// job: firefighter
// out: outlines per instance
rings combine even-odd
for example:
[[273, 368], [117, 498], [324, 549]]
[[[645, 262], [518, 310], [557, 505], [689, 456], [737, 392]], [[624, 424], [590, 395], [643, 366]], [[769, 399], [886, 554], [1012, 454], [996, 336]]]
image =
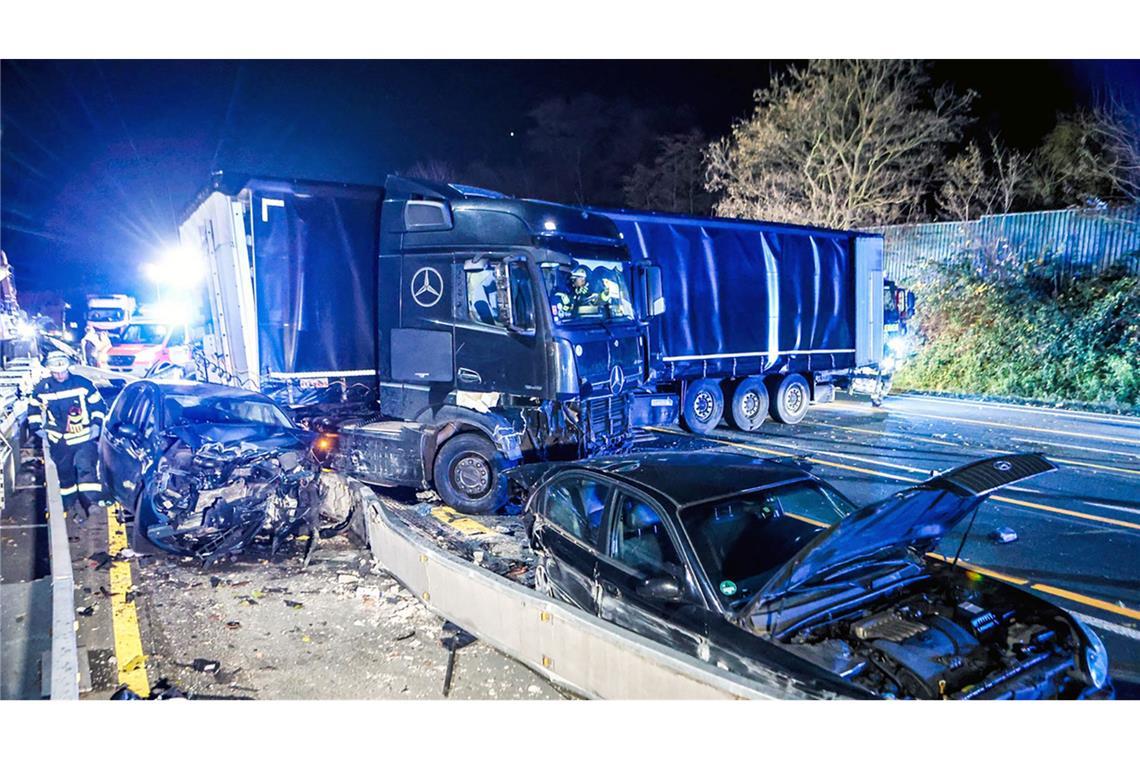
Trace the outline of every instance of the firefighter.
[[91, 504], [100, 498], [102, 487], [98, 472], [97, 442], [106, 414], [106, 405], [100, 393], [88, 379], [70, 372], [70, 361], [62, 352], [52, 351], [44, 363], [51, 375], [36, 385], [30, 400], [28, 420], [30, 430], [48, 442], [50, 454], [57, 469], [60, 489], [65, 513], [71, 513], [76, 524], [81, 524], [89, 512]]

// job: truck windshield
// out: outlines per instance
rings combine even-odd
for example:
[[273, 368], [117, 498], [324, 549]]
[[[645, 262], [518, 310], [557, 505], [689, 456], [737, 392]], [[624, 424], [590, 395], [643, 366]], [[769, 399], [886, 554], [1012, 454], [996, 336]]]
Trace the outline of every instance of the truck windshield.
[[550, 297], [551, 311], [556, 323], [561, 324], [580, 321], [627, 320], [634, 318], [629, 290], [628, 263], [610, 260], [575, 258], [571, 265], [550, 263], [542, 264], [543, 279]]

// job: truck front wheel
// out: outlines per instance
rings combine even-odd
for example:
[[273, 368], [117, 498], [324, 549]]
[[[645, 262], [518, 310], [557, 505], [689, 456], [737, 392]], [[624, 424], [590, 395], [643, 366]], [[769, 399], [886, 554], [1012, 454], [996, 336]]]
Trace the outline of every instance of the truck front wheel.
[[758, 377], [745, 377], [734, 388], [733, 392], [729, 419], [736, 428], [748, 432], [754, 431], [760, 428], [769, 411], [769, 403], [767, 390], [762, 379]]
[[791, 374], [783, 377], [776, 386], [770, 400], [770, 412], [772, 417], [779, 422], [786, 424], [795, 424], [801, 421], [806, 416], [810, 398], [810, 390], [804, 377], [797, 374]]
[[723, 393], [719, 384], [714, 380], [702, 379], [689, 384], [685, 390], [682, 414], [683, 427], [696, 434], [706, 434], [715, 429], [722, 419], [724, 403]]
[[502, 475], [507, 461], [490, 440], [478, 433], [462, 433], [446, 441], [440, 449], [433, 468], [434, 487], [444, 502], [458, 511], [468, 514], [489, 514], [506, 502], [506, 479]]

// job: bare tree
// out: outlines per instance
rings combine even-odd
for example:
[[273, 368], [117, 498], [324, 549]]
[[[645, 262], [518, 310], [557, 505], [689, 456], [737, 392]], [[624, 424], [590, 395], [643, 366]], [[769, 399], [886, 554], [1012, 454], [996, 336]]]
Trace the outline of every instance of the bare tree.
[[990, 139], [988, 156], [984, 154], [978, 144], [973, 142], [946, 164], [943, 182], [937, 193], [935, 200], [945, 216], [957, 221], [968, 221], [987, 214], [1009, 213], [1026, 192], [1029, 163], [1027, 155], [1003, 146], [996, 136]]
[[944, 147], [957, 141], [968, 118], [972, 94], [958, 95], [949, 87], [932, 88], [924, 64], [908, 61], [857, 60], [853, 61], [814, 61], [805, 68], [795, 69], [755, 93], [756, 107], [751, 117], [736, 124], [731, 135], [709, 146], [706, 188], [720, 195], [718, 214], [842, 227], [884, 224], [906, 219], [930, 195], [944, 157]]
[[429, 159], [419, 161], [399, 173], [400, 175], [438, 182], [454, 182], [459, 180], [454, 168], [445, 161], [438, 159]]
[[1047, 135], [1034, 157], [1034, 183], [1039, 200], [1048, 205], [1070, 205], [1095, 201], [1140, 203], [1140, 125], [1121, 107], [1111, 104], [1061, 116], [1053, 130]]
[[634, 207], [691, 214], [704, 213], [710, 209], [710, 197], [703, 185], [703, 163], [707, 140], [698, 128], [686, 132], [664, 135], [657, 140], [658, 150], [651, 163], [638, 163], [623, 181], [623, 190], [626, 203]]

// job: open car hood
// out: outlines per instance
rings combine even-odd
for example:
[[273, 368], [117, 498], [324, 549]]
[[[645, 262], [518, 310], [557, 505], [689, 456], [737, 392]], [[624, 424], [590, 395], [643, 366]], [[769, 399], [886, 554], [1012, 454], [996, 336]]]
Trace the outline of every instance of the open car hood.
[[990, 493], [1002, 487], [1057, 469], [1040, 454], [1017, 454], [982, 459], [949, 471], [852, 513], [818, 535], [780, 569], [746, 606], [751, 610], [768, 601], [785, 595], [842, 565], [891, 548], [916, 547], [926, 552], [985, 500]]
[[241, 443], [269, 450], [286, 450], [307, 448], [316, 435], [306, 430], [253, 423], [196, 423], [181, 425], [173, 428], [169, 431], [194, 450], [208, 443], [236, 444]]

